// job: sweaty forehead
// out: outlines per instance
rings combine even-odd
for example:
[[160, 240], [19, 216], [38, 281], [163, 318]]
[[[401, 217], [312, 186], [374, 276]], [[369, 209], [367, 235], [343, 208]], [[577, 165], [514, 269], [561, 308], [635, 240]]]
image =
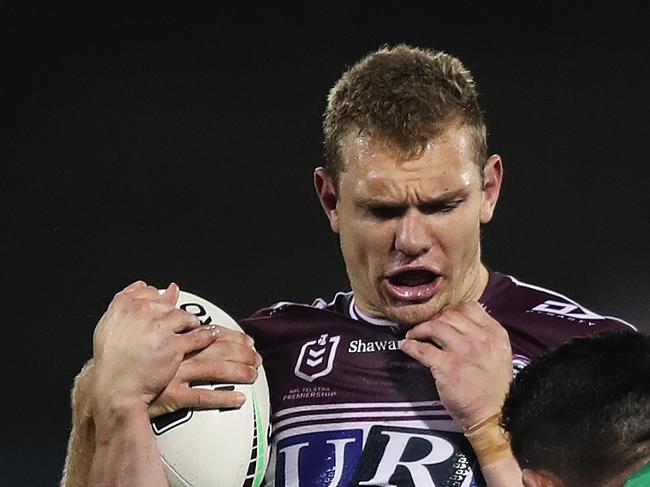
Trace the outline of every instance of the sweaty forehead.
[[351, 128], [341, 141], [345, 170], [352, 169], [357, 163], [372, 162], [368, 160], [382, 155], [405, 167], [414, 166], [426, 153], [431, 157], [461, 158], [474, 160], [475, 152], [472, 143], [473, 139], [471, 129], [464, 125], [453, 124], [438, 136], [430, 140], [419, 150], [421, 144], [414, 141], [412, 146], [407, 150], [389, 140], [367, 134]]
[[351, 177], [349, 181], [349, 187], [355, 199], [383, 201], [387, 203], [418, 202], [441, 197], [451, 193], [470, 192], [474, 179], [472, 175], [473, 169], [469, 167], [468, 171], [453, 175], [448, 173], [426, 176], [422, 174], [416, 176], [402, 171], [397, 172], [389, 176], [384, 175], [376, 171], [368, 174], [364, 177], [355, 178]]
[[409, 196], [420, 198], [435, 197], [445, 192], [462, 190], [470, 187], [479, 176], [479, 171], [473, 160], [473, 154], [466, 131], [461, 128], [448, 131], [429, 143], [418, 153], [407, 157], [386, 145], [365, 136], [349, 136], [346, 141], [347, 157], [345, 170], [342, 174], [341, 183], [360, 197], [381, 197], [389, 199], [403, 199]]

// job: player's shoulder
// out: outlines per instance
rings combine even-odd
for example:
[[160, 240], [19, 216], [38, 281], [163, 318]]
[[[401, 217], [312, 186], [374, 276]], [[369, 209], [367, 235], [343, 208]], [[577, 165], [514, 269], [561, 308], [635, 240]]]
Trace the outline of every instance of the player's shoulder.
[[637, 330], [633, 325], [620, 318], [594, 311], [561, 292], [539, 285], [525, 281], [511, 275], [492, 272], [484, 298], [484, 305], [495, 314], [506, 316], [511, 319], [542, 324], [565, 324], [573, 327], [587, 327], [596, 332], [612, 330]]
[[352, 292], [339, 291], [329, 300], [319, 297], [315, 299], [310, 303], [287, 301], [279, 301], [256, 311], [247, 319], [251, 320], [263, 318], [282, 316], [287, 314], [319, 312], [334, 313], [345, 316], [349, 316], [349, 308], [352, 302]]
[[244, 331], [255, 339], [258, 350], [278, 346], [282, 343], [303, 341], [329, 333], [337, 333], [343, 330], [348, 330], [354, 323], [349, 314], [349, 307], [352, 300], [352, 293], [339, 292], [329, 301], [319, 298], [309, 303], [282, 301], [260, 309], [247, 318], [238, 321]]
[[318, 327], [322, 328], [337, 323], [350, 321], [350, 310], [353, 300], [352, 292], [337, 292], [331, 300], [326, 300], [322, 298], [317, 298], [310, 303], [306, 303], [287, 301], [281, 301], [255, 311], [250, 317], [238, 321], [246, 333], [283, 333], [298, 327], [302, 329]]

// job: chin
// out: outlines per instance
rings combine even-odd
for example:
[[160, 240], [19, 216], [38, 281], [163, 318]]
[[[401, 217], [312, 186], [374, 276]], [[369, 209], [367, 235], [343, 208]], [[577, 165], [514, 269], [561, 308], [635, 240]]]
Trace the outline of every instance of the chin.
[[409, 304], [402, 303], [389, 305], [385, 310], [386, 318], [398, 324], [399, 328], [404, 329], [408, 329], [418, 324], [429, 320], [440, 312], [440, 307], [435, 303], [429, 302]]

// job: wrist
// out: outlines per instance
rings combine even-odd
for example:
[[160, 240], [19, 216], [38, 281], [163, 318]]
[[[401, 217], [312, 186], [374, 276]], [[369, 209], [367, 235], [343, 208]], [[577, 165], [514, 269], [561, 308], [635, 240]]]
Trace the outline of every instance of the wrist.
[[90, 411], [96, 423], [111, 419], [123, 419], [129, 416], [137, 414], [142, 409], [147, 410], [148, 404], [138, 392], [138, 387], [127, 377], [113, 371], [108, 367], [102, 367], [102, 362], [95, 362], [88, 386], [89, 402]]
[[482, 467], [489, 465], [507, 458], [512, 458], [512, 453], [510, 447], [509, 437], [500, 424], [501, 412], [488, 417], [468, 428], [465, 432], [465, 436], [469, 441]]
[[146, 404], [136, 401], [118, 400], [106, 405], [97, 406], [96, 410], [95, 447], [87, 485], [98, 486], [136, 486], [166, 485], [164, 471], [154, 435], [146, 408]]
[[134, 426], [145, 422], [149, 425], [148, 405], [144, 402], [132, 398], [117, 396], [109, 398], [98, 399], [93, 405], [92, 414], [95, 425], [95, 436], [98, 443], [106, 442], [121, 431], [130, 429]]

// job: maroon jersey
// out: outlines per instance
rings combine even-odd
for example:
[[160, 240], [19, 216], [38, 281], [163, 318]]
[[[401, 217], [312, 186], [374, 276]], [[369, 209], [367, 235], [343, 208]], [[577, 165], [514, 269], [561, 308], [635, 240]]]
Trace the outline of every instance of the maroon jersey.
[[[353, 293], [338, 293], [330, 304], [318, 299], [311, 306], [284, 302], [258, 312], [240, 323], [245, 331], [255, 338], [256, 347], [263, 357], [270, 390], [273, 419], [271, 460], [266, 477], [266, 485], [279, 487], [395, 486], [400, 487], [485, 486], [472, 448], [441, 403], [430, 370], [398, 349], [398, 341], [404, 336], [394, 323], [365, 316], [356, 308]], [[511, 277], [492, 272], [480, 301], [488, 312], [508, 330], [513, 354], [513, 374], [540, 353], [573, 337], [611, 330], [629, 329], [630, 325], [620, 320], [595, 314], [572, 300], [555, 292], [523, 283]]]

